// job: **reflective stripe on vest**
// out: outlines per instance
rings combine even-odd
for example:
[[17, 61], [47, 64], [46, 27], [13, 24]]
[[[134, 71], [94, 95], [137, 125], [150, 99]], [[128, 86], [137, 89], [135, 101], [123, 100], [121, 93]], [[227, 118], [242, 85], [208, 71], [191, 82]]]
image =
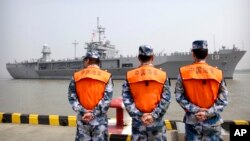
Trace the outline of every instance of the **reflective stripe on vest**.
[[214, 103], [217, 98], [218, 94], [219, 87], [222, 80], [222, 71], [214, 67], [210, 66], [206, 63], [196, 63], [186, 66], [180, 68], [180, 72], [182, 79], [186, 97], [194, 104], [202, 108], [210, 108]]
[[111, 74], [98, 68], [94, 67], [89, 67], [87, 68], [77, 72], [74, 74], [74, 78], [76, 85], [76, 91], [79, 101], [83, 107], [89, 110], [93, 110], [97, 105], [99, 102], [103, 97], [104, 92], [106, 84], [107, 84], [110, 78]]
[[152, 112], [155, 107], [156, 107], [160, 100], [163, 89], [164, 84], [167, 78], [166, 72], [164, 72], [151, 66], [147, 66], [145, 65], [131, 71], [127, 72], [127, 78], [130, 88], [132, 96], [136, 106], [140, 111], [150, 113], [148, 112]]

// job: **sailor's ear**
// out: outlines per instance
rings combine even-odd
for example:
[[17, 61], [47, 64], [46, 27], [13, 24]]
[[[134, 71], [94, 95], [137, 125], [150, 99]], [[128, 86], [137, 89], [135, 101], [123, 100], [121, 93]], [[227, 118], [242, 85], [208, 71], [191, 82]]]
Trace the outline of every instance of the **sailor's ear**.
[[140, 57], [139, 56], [137, 57], [139, 61], [141, 61]]

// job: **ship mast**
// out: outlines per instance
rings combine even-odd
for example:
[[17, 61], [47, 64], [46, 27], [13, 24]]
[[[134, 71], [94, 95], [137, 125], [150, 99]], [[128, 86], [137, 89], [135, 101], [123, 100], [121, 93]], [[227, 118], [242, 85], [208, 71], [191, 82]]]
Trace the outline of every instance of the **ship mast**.
[[102, 40], [101, 38], [102, 34], [106, 33], [105, 32], [105, 28], [101, 27], [99, 24], [99, 17], [97, 17], [97, 29], [99, 40], [100, 43]]
[[[97, 29], [95, 31], [96, 34], [98, 34], [97, 41], [93, 41], [93, 36], [91, 42], [87, 42], [86, 45], [88, 46], [84, 49], [87, 49], [87, 51], [92, 50], [97, 50], [99, 53], [102, 59], [103, 58], [112, 57], [116, 56], [117, 52], [118, 52], [115, 48], [115, 46], [110, 44], [110, 41], [105, 39], [105, 28], [102, 27], [99, 23], [99, 17], [97, 17], [97, 27], [96, 25]], [[94, 37], [94, 34], [93, 35]], [[104, 41], [105, 40], [107, 41]]]
[[79, 43], [75, 40], [72, 44], [74, 44], [74, 50], [75, 48], [74, 53], [74, 57], [76, 60], [76, 47]]
[[215, 35], [213, 35], [213, 41], [214, 51], [216, 51], [216, 46], [215, 39]]

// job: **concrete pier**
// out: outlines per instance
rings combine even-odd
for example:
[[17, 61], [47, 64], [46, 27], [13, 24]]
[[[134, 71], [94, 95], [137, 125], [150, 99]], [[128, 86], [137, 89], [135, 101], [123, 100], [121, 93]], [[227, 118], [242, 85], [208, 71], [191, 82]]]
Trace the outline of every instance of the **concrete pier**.
[[[19, 140], [28, 141], [58, 141], [56, 140], [65, 141], [73, 141], [75, 137], [76, 128], [75, 127], [65, 126], [61, 126], [41, 125], [21, 124], [4, 123], [0, 123], [0, 141], [21, 141]], [[184, 132], [178, 132], [178, 130], [167, 130], [167, 140], [170, 141], [184, 141]], [[130, 141], [130, 136], [132, 135], [120, 134], [121, 135], [115, 134], [110, 134], [110, 141]], [[225, 141], [229, 141], [229, 137], [228, 133], [223, 133], [223, 137]]]
[[1, 123], [0, 124], [0, 141], [60, 141], [73, 141], [75, 137], [76, 128], [74, 127], [53, 126], [45, 125], [39, 125], [21, 124]]

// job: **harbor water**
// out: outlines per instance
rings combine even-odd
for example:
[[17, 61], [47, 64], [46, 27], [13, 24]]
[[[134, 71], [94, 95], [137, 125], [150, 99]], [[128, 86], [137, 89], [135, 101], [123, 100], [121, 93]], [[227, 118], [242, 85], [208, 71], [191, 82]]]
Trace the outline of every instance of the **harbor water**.
[[[15, 112], [25, 114], [35, 114], [46, 115], [50, 114], [63, 115], [75, 115], [76, 113], [72, 110], [67, 97], [68, 87], [70, 80], [47, 80], [25, 79], [0, 78], [0, 112], [11, 113]], [[250, 76], [250, 72], [245, 73], [234, 73], [234, 79], [227, 79], [226, 81], [229, 93], [228, 99], [229, 103], [225, 109], [222, 114], [224, 120], [238, 120], [236, 119], [249, 120], [250, 118], [250, 89], [249, 84]], [[171, 80], [171, 102], [166, 114], [165, 117], [170, 120], [182, 120], [184, 112], [176, 102], [174, 93], [174, 89], [176, 80]], [[121, 97], [121, 95], [123, 80], [114, 80], [114, 91], [113, 98]], [[109, 109], [108, 113], [109, 117], [115, 117], [115, 109]]]

